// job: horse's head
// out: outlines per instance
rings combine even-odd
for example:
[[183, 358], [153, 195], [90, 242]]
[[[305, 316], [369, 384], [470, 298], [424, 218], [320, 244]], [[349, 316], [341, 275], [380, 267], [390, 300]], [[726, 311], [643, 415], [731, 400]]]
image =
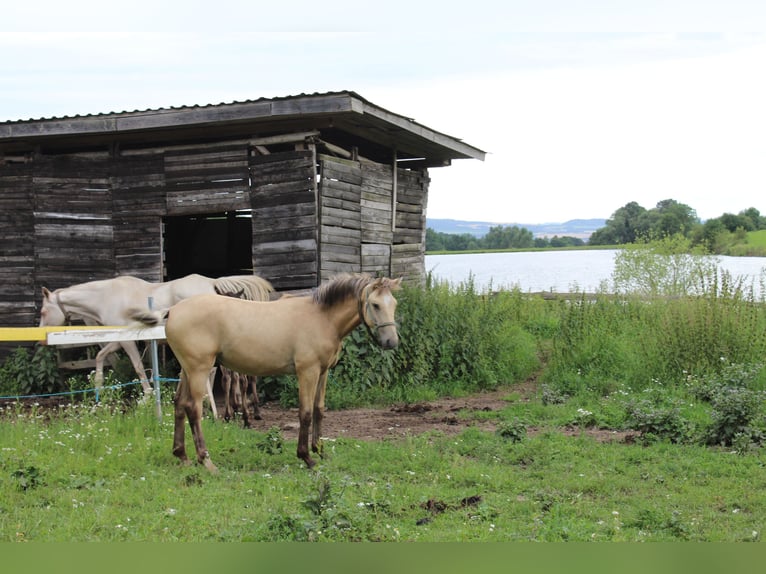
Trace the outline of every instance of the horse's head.
[[40, 327], [47, 326], [59, 326], [64, 325], [68, 322], [68, 317], [60, 305], [58, 298], [46, 288], [42, 287], [42, 306], [40, 314]]
[[395, 318], [397, 302], [391, 292], [400, 289], [401, 278], [394, 280], [387, 278], [377, 278], [369, 283], [364, 289], [360, 303], [362, 319], [370, 332], [376, 338], [379, 345], [385, 349], [393, 349], [398, 346], [399, 340]]

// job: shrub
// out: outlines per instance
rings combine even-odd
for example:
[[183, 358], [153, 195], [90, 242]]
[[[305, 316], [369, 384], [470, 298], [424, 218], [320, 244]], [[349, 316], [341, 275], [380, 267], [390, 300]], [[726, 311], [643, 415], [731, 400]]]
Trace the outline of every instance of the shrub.
[[527, 429], [525, 423], [517, 418], [510, 421], [504, 421], [498, 424], [496, 431], [497, 435], [513, 443], [521, 442], [527, 437]]
[[736, 438], [740, 443], [743, 437], [747, 437], [753, 442], [760, 444], [763, 439], [763, 432], [756, 423], [764, 397], [763, 392], [733, 387], [719, 389], [712, 398], [712, 421], [705, 434], [705, 443], [712, 445], [732, 446]]
[[63, 390], [62, 378], [59, 372], [55, 351], [51, 347], [38, 346], [32, 351], [24, 347], [18, 347], [6, 360], [0, 368], [0, 390], [4, 395], [15, 396], [49, 394]]
[[647, 400], [637, 401], [628, 404], [629, 425], [640, 433], [641, 440], [646, 444], [660, 440], [667, 440], [673, 443], [684, 443], [691, 437], [691, 423], [684, 418], [678, 406], [658, 406]]

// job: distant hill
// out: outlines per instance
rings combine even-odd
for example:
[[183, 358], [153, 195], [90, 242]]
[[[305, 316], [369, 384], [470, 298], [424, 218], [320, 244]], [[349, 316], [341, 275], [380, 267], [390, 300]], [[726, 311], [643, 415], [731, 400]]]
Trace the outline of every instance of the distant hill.
[[497, 223], [448, 219], [435, 219], [427, 218], [427, 226], [437, 232], [458, 234], [467, 233], [480, 237], [484, 236], [491, 227], [500, 225], [505, 226], [516, 226], [528, 229], [536, 237], [568, 236], [588, 239], [592, 233], [606, 224], [606, 219], [575, 219], [560, 223], [527, 224], [521, 223]]

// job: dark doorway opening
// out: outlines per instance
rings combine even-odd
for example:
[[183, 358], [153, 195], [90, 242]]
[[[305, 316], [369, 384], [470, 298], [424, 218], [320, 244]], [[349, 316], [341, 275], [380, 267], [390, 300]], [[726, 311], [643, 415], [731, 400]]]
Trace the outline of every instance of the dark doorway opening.
[[211, 277], [253, 273], [252, 255], [252, 222], [250, 210], [242, 210], [207, 214], [164, 217], [164, 281], [172, 280], [193, 273], [197, 273]]

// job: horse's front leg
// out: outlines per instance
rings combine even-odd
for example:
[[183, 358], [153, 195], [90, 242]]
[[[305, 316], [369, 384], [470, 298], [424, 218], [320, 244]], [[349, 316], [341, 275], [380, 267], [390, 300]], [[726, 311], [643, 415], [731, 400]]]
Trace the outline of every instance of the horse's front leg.
[[149, 383], [136, 343], [133, 341], [125, 341], [120, 344], [127, 354], [131, 361], [133, 368], [138, 376], [143, 388], [144, 394], [148, 395], [152, 394], [153, 389]]
[[297, 456], [304, 461], [310, 469], [316, 464], [309, 454], [308, 442], [309, 440], [309, 430], [311, 425], [317, 387], [321, 373], [319, 366], [313, 366], [308, 368], [298, 369], [299, 397], [299, 430], [297, 452]]
[[116, 351], [122, 346], [119, 342], [110, 342], [103, 346], [96, 355], [95, 378], [95, 386], [99, 389], [103, 387], [104, 377], [104, 363], [107, 356]]
[[312, 433], [312, 451], [323, 457], [323, 446], [321, 442], [321, 433], [323, 416], [325, 405], [325, 401], [326, 383], [328, 375], [328, 370], [324, 370], [321, 374], [319, 378], [314, 400], [313, 410]]

